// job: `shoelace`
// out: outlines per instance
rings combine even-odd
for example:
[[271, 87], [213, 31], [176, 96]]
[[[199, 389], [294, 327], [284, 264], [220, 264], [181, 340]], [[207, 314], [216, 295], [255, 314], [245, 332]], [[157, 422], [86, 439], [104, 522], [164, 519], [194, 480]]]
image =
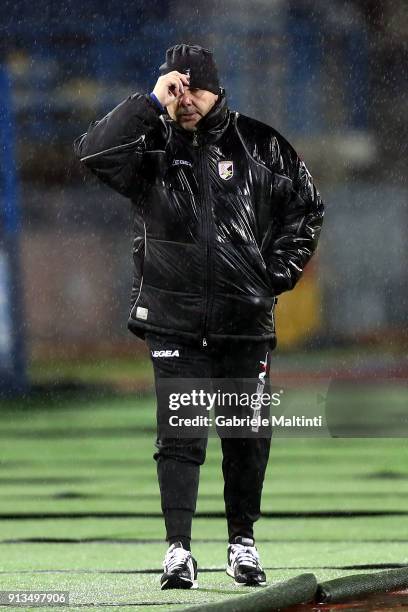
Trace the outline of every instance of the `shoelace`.
[[166, 555], [165, 564], [165, 569], [170, 573], [179, 568], [183, 566], [189, 558], [190, 552], [184, 549], [180, 548], [175, 548], [170, 552]]
[[254, 547], [246, 547], [240, 544], [232, 545], [232, 564], [243, 565], [256, 568], [258, 564], [259, 559], [256, 551]]

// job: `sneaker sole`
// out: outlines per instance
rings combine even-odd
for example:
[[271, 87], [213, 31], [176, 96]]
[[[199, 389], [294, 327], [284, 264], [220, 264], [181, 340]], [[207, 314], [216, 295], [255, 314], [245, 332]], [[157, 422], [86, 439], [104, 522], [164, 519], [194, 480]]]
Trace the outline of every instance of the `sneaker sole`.
[[176, 589], [198, 589], [198, 581], [196, 580], [193, 581], [186, 579], [176, 575], [170, 577], [161, 584], [161, 590]]
[[238, 582], [235, 578], [234, 572], [232, 568], [229, 566], [227, 566], [226, 571], [227, 575], [234, 579], [235, 584], [242, 587], [249, 586], [255, 586], [253, 587], [260, 586], [266, 586], [266, 581], [258, 582], [260, 581], [242, 582]]

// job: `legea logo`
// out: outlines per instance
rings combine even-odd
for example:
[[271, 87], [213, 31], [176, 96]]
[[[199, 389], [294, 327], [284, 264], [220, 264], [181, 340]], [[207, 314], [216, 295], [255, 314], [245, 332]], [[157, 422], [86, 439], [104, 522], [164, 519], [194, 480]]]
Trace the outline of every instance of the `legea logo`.
[[174, 159], [172, 163], [172, 166], [176, 166], [183, 165], [190, 167], [192, 167], [192, 163], [190, 161], [181, 159]]
[[179, 357], [179, 349], [175, 349], [177, 350], [152, 350], [151, 353], [153, 357], [166, 358]]

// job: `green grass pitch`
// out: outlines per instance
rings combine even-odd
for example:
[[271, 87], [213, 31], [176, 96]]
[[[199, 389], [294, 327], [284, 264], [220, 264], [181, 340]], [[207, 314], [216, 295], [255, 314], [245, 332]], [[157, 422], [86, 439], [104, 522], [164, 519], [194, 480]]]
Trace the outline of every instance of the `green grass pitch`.
[[[250, 591], [235, 586], [225, 572], [226, 550], [226, 524], [218, 515], [223, 511], [221, 466], [219, 440], [210, 438], [207, 460], [201, 471], [199, 501], [193, 531], [193, 551], [199, 563], [199, 591], [159, 591], [162, 556], [166, 550], [153, 454], [155, 411], [153, 397], [138, 395], [93, 394], [88, 392], [40, 397], [22, 407], [18, 402], [4, 401], [0, 409], [0, 590], [69, 590], [71, 599], [70, 609], [93, 610], [98, 606], [145, 611], [181, 610], [189, 605], [218, 601]], [[267, 515], [256, 526], [257, 545], [270, 583], [310, 571], [323, 580], [370, 569], [376, 570], [408, 563], [408, 482], [407, 445], [404, 439], [280, 439], [273, 440], [269, 466], [264, 488], [263, 509]]]

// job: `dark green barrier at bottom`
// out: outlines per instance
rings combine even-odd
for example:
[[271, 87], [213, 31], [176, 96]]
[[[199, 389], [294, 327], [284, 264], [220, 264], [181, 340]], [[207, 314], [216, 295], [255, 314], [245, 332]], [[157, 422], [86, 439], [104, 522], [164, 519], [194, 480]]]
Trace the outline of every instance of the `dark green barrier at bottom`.
[[322, 583], [318, 585], [316, 597], [318, 602], [326, 603], [327, 602], [340, 602], [351, 599], [357, 599], [369, 594], [374, 593], [388, 592], [397, 589], [408, 588], [408, 567], [399, 569], [367, 574], [362, 574], [347, 576]]
[[200, 605], [187, 608], [184, 612], [269, 612], [302, 603], [306, 603], [312, 601], [315, 596], [317, 585], [316, 577], [312, 573], [303, 574], [283, 582], [280, 582], [268, 587], [254, 587], [254, 593], [244, 595], [228, 600], [205, 605]]

